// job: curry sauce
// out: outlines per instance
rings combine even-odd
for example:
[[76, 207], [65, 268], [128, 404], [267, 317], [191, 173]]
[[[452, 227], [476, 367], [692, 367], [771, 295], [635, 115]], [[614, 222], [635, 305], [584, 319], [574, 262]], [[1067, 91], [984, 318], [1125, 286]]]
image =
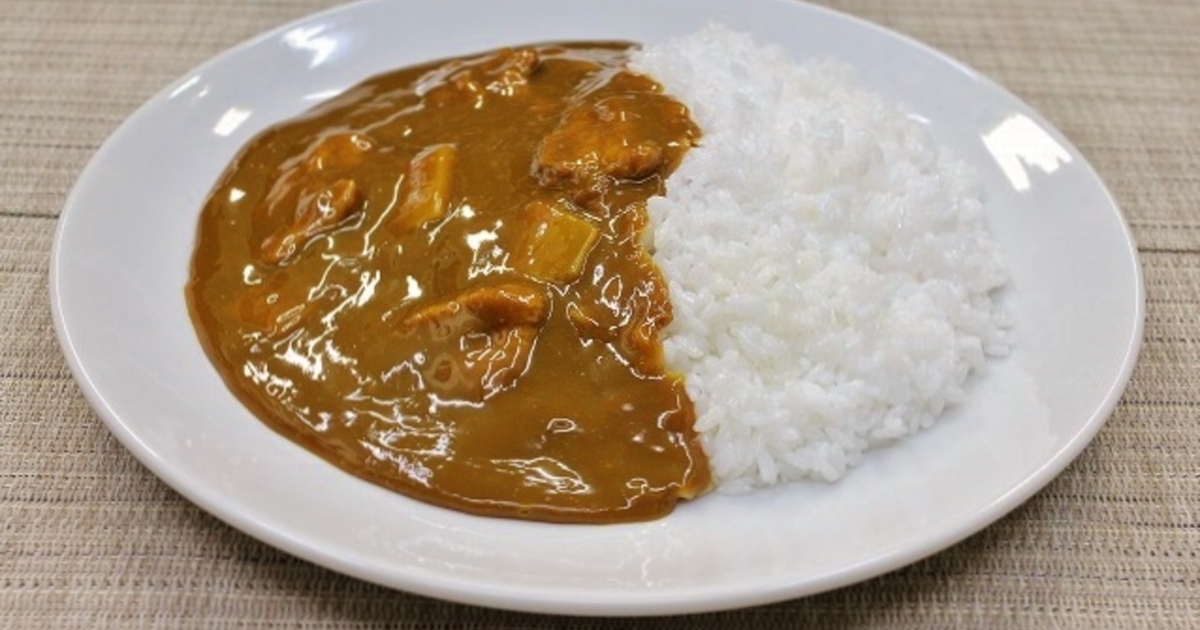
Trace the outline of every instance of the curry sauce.
[[629, 44], [584, 43], [519, 48], [412, 67], [372, 78], [295, 119], [271, 128], [251, 140], [222, 175], [203, 208], [186, 298], [202, 344], [230, 388], [265, 424], [352, 474], [428, 502], [478, 514], [567, 522], [612, 522], [655, 518], [709, 487], [709, 466], [693, 429], [694, 411], [680, 379], [665, 369], [658, 332], [672, 319], [666, 284], [645, 247], [646, 199], [663, 191], [664, 180], [700, 135], [684, 106], [664, 94], [654, 81], [626, 70]]

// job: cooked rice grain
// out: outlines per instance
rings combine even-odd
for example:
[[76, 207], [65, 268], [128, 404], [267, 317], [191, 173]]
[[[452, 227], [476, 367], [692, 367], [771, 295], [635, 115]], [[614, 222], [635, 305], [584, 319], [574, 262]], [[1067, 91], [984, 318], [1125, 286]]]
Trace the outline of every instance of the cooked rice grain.
[[854, 84], [851, 69], [832, 61], [791, 62], [779, 48], [757, 45], [749, 36], [711, 26], [695, 35], [641, 50], [634, 65], [663, 83], [668, 92], [689, 106], [704, 135], [667, 183], [667, 196], [650, 200], [655, 258], [668, 279], [676, 318], [663, 337], [668, 364], [683, 375], [698, 412], [698, 428], [721, 490], [735, 492], [796, 479], [837, 480], [867, 451], [930, 427], [946, 407], [964, 400], [967, 375], [1007, 348], [1001, 317], [991, 295], [1007, 281], [1000, 250], [984, 226], [980, 186], [970, 168], [935, 144], [924, 126], [895, 106]]

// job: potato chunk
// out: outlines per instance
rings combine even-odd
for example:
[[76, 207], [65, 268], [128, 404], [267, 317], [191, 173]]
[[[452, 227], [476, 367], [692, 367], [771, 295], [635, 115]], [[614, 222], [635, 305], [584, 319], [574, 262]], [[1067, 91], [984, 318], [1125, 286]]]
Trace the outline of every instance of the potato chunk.
[[397, 234], [416, 229], [426, 222], [440, 218], [447, 212], [453, 187], [453, 181], [457, 160], [457, 148], [451, 144], [436, 144], [426, 148], [412, 158], [401, 186], [400, 201], [389, 227]]
[[588, 255], [599, 238], [599, 230], [573, 211], [568, 203], [564, 202], [554, 205], [535, 200], [526, 206], [522, 233], [510, 259], [513, 268], [535, 279], [548, 282], [563, 283], [572, 282], [580, 276]]
[[327, 136], [320, 141], [311, 151], [305, 163], [311, 173], [335, 170], [346, 170], [354, 168], [360, 165], [365, 161], [367, 153], [373, 148], [374, 144], [370, 138], [362, 134], [352, 134], [340, 133]]

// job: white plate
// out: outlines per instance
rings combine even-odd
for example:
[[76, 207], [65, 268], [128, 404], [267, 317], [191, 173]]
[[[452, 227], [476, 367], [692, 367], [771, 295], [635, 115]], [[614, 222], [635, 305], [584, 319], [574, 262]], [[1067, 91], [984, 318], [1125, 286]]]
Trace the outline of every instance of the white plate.
[[[882, 574], [945, 548], [1000, 518], [1045, 485], [1085, 447], [1111, 412], [1132, 370], [1142, 333], [1143, 299], [1139, 266], [1126, 224], [1103, 184], [1078, 151], [1029, 107], [984, 77], [921, 44], [850, 17], [790, 0], [503, 0], [482, 11], [474, 0], [430, 1], [356, 3], [279, 28], [205, 63], [155, 96], [112, 135], [83, 172], [63, 212], [52, 260], [51, 285], [55, 324], [65, 354], [87, 398], [120, 441], [153, 472], [198, 505], [252, 536], [308, 560], [373, 582], [441, 598], [514, 609], [575, 614], [663, 614], [731, 608], [803, 596]], [[1017, 350], [973, 381], [970, 400], [927, 434], [876, 453], [838, 485], [798, 484], [743, 497], [713, 496], [683, 506], [667, 518], [652, 523], [612, 526], [560, 526], [473, 517], [414, 502], [344, 474], [267, 429], [229, 394], [197, 343], [182, 297], [199, 207], [215, 178], [238, 148], [264, 126], [297, 113], [371, 74], [410, 63], [518, 43], [578, 39], [626, 39], [649, 42], [693, 31], [713, 20], [781, 44], [797, 59], [836, 56], [857, 67], [863, 84], [905, 104], [927, 122], [935, 136], [982, 171], [989, 221], [1011, 264], [1014, 282], [1007, 296], [1017, 313]]]

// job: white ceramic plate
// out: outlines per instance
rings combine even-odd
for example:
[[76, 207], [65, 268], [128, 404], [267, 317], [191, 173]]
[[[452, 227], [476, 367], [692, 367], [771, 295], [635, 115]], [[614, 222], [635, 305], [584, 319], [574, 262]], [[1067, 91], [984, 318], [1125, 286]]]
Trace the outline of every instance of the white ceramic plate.
[[[474, 0], [410, 1], [353, 4], [287, 25], [224, 53], [175, 82], [141, 108], [105, 143], [81, 176], [63, 211], [52, 260], [51, 289], [56, 328], [66, 357], [87, 398], [120, 441], [153, 472], [195, 503], [252, 536], [326, 567], [399, 589], [487, 606], [570, 614], [665, 614], [737, 607], [803, 596], [873, 577], [939, 551], [1000, 518], [1045, 485], [1085, 447], [1113, 409], [1129, 377], [1142, 336], [1143, 300], [1139, 266], [1127, 227], [1103, 184], [1079, 152], [1035, 112], [991, 81], [921, 44], [853, 18], [790, 0], [501, 0], [482, 11]], [[614, 526], [557, 526], [468, 516], [414, 502], [346, 475], [265, 428], [228, 393], [197, 343], [182, 298], [199, 208], [212, 183], [236, 150], [257, 131], [377, 72], [416, 62], [525, 42], [583, 39], [657, 40], [694, 31], [712, 20], [783, 45], [796, 59], [836, 56], [857, 67], [862, 84], [901, 102], [926, 121], [937, 138], [980, 169], [986, 189], [988, 218], [1012, 266], [1013, 286], [1006, 296], [1017, 314], [1017, 350], [973, 381], [970, 400], [932, 430], [899, 446], [873, 453], [866, 463], [836, 485], [798, 484], [748, 496], [709, 496], [657, 522]]]

